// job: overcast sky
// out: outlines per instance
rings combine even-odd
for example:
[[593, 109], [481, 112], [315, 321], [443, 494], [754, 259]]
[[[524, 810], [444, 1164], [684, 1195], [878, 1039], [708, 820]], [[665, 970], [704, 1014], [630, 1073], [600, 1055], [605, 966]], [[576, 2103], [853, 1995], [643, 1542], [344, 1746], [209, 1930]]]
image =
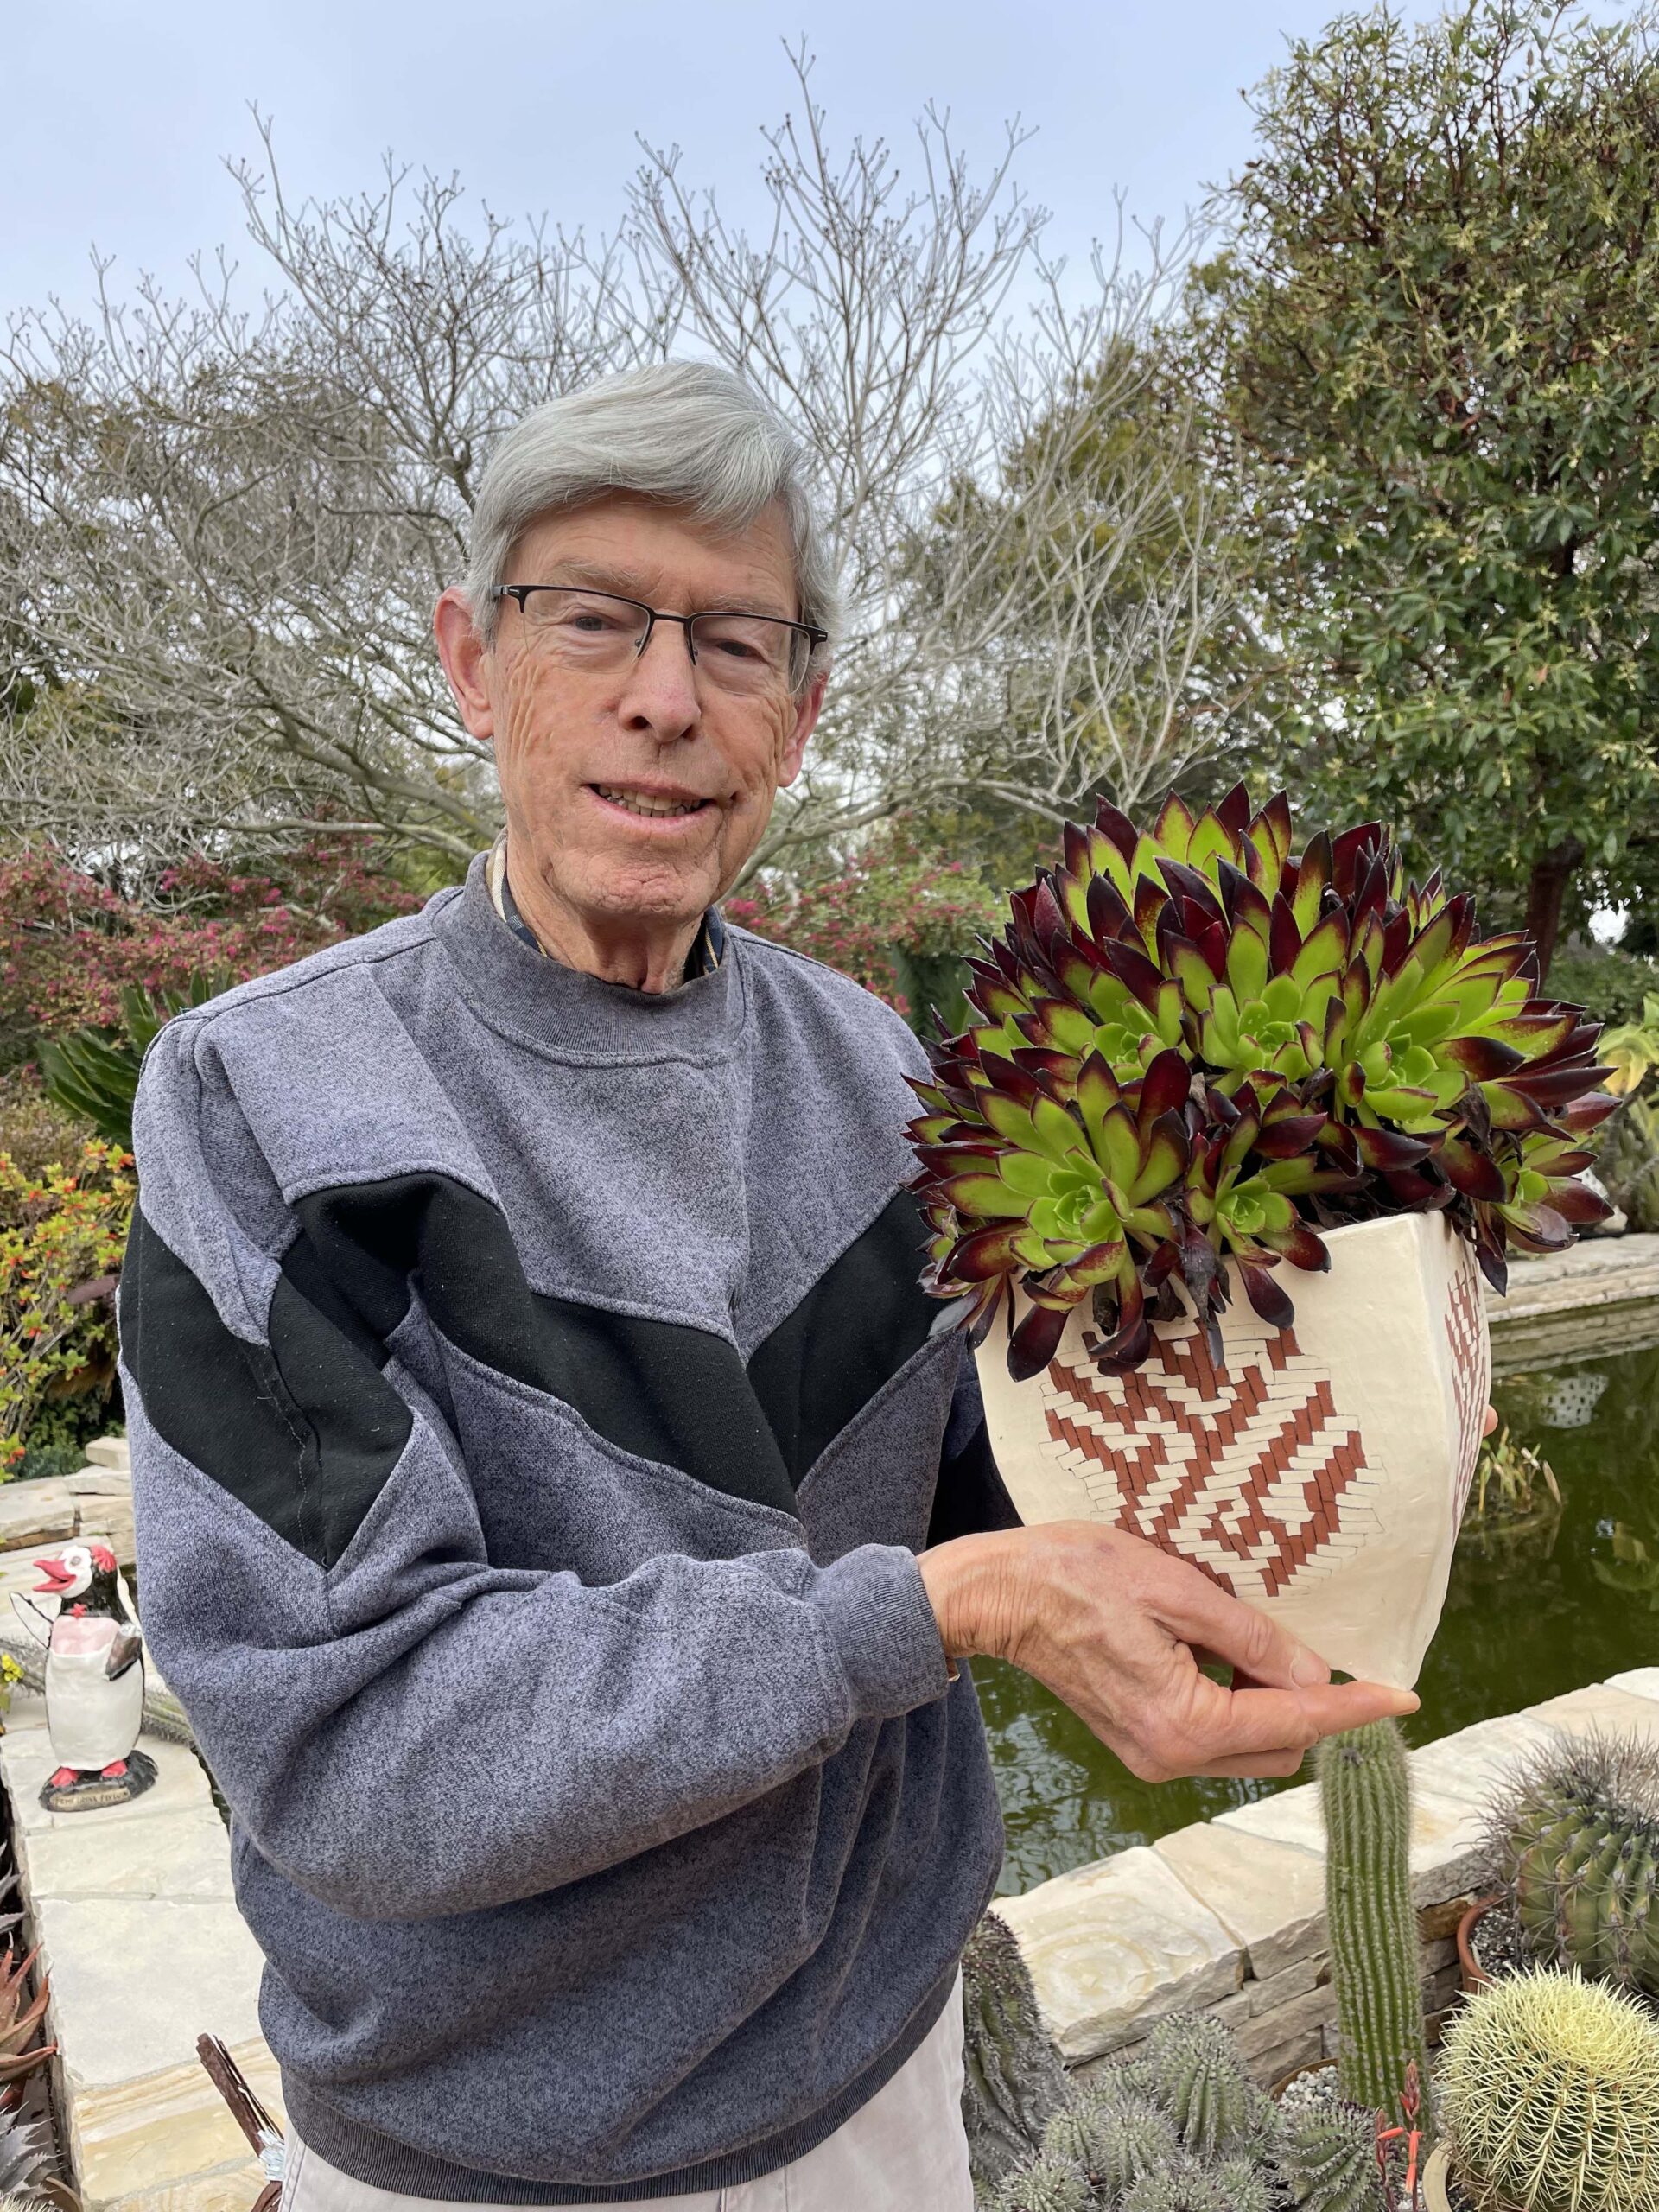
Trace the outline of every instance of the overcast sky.
[[1249, 119], [1240, 93], [1283, 54], [1286, 34], [1310, 34], [1336, 11], [1332, 0], [836, 0], [833, 8], [759, 4], [759, 0], [535, 0], [494, 6], [405, 0], [75, 0], [74, 5], [0, 0], [0, 314], [56, 294], [78, 305], [90, 296], [89, 247], [116, 257], [118, 286], [142, 268], [181, 282], [190, 251], [237, 240], [238, 212], [223, 158], [257, 151], [250, 102], [271, 113], [286, 185], [297, 194], [332, 194], [372, 184], [383, 150], [461, 179], [499, 213], [547, 212], [567, 224], [607, 225], [637, 156], [635, 137], [683, 147], [686, 175], [739, 200], [760, 158], [760, 127], [779, 118], [795, 96], [782, 45], [804, 29], [818, 58], [813, 86], [837, 138], [884, 134], [907, 148], [913, 116], [929, 99], [950, 108], [960, 143], [989, 156], [1014, 114], [1038, 130], [1018, 167], [1032, 196], [1054, 210], [1054, 240], [1076, 252], [1110, 223], [1112, 189], [1122, 186], [1136, 215], [1173, 218], [1249, 154]]

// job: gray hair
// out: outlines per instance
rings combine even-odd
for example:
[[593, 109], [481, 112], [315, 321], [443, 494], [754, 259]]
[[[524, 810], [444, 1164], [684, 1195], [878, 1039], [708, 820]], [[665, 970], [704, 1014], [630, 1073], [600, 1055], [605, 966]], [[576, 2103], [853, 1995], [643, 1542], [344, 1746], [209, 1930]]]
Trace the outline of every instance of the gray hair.
[[815, 648], [805, 669], [808, 681], [827, 664], [840, 615], [837, 570], [810, 498], [807, 454], [776, 412], [737, 374], [713, 365], [677, 360], [620, 372], [538, 407], [500, 438], [484, 468], [473, 519], [464, 588], [476, 628], [486, 639], [493, 639], [499, 604], [493, 598], [518, 538], [536, 519], [620, 491], [688, 508], [705, 521], [732, 531], [746, 528], [775, 501], [784, 506], [792, 543], [799, 620], [830, 632], [830, 644]]

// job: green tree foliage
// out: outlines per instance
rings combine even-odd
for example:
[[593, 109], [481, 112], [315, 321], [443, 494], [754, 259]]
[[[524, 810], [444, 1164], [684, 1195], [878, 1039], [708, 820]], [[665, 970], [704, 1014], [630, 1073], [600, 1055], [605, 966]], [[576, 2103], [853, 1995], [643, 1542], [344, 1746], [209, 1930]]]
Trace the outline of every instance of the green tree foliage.
[[1653, 630], [1659, 589], [1659, 70], [1649, 4], [1611, 28], [1548, 0], [1477, 0], [1420, 27], [1386, 9], [1341, 16], [1266, 79], [1255, 96], [1259, 151], [1224, 195], [1234, 236], [1195, 284], [1198, 359], [1212, 361], [1220, 461], [1257, 506], [1266, 620], [1285, 652], [1301, 781], [1336, 786], [1331, 799], [1409, 828], [1424, 855], [1518, 892], [1548, 960], [1565, 904], [1635, 897], [1651, 873], [1659, 841], [1659, 643]]

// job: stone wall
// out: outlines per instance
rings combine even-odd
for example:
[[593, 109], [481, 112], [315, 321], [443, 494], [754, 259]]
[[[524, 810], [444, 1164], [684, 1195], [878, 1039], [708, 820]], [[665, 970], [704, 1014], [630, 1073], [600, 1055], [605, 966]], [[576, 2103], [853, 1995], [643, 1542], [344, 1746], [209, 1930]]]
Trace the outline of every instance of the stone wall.
[[[1324, 1907], [1324, 1838], [1316, 1789], [1311, 1783], [1177, 1831], [995, 1904], [1020, 1941], [1047, 2021], [1069, 2064], [1085, 2072], [1099, 2061], [1128, 2055], [1159, 2017], [1178, 2009], [1207, 2011], [1235, 2029], [1254, 2074], [1267, 2087], [1296, 2068], [1335, 2055], [1336, 2018]], [[1649, 1668], [1466, 1729], [1414, 1752], [1412, 1863], [1420, 1918], [1425, 1998], [1433, 2024], [1457, 1994], [1454, 1928], [1479, 1882], [1478, 1829], [1494, 1775], [1515, 1755], [1541, 1742], [1551, 1730], [1635, 1729], [1659, 1744], [1659, 1668]]]

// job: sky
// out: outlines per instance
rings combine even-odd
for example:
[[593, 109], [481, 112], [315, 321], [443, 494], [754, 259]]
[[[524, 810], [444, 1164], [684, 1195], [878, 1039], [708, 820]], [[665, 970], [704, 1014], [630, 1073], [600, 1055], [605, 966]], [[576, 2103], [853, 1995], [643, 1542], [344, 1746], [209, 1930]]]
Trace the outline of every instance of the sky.
[[[1249, 155], [1250, 118], [1241, 94], [1283, 55], [1287, 35], [1312, 35], [1337, 9], [1333, 0], [1068, 0], [1058, 6], [986, 0], [837, 0], [834, 9], [760, 5], [757, 0], [592, 0], [487, 7], [413, 0], [78, 0], [74, 7], [0, 0], [0, 317], [54, 296], [79, 309], [93, 297], [90, 250], [111, 257], [118, 294], [143, 270], [182, 286], [192, 251], [238, 243], [239, 208], [225, 158], [259, 154], [250, 104], [271, 116], [285, 187], [294, 196], [330, 196], [373, 186], [384, 153], [461, 180], [499, 214], [546, 213], [567, 226], [611, 225], [643, 139], [682, 147], [686, 176], [714, 186], [741, 213], [764, 152], [760, 131], [800, 102], [784, 48], [804, 35], [817, 59], [811, 84], [836, 140], [885, 136], [904, 157], [924, 105], [949, 108], [957, 142], [979, 161], [990, 158], [1014, 117], [1037, 133], [1018, 156], [1017, 173], [1031, 197], [1052, 210], [1052, 244], [1076, 255], [1112, 226], [1115, 188], [1138, 218], [1173, 220]], [[1414, 16], [1438, 10], [1405, 0]]]

